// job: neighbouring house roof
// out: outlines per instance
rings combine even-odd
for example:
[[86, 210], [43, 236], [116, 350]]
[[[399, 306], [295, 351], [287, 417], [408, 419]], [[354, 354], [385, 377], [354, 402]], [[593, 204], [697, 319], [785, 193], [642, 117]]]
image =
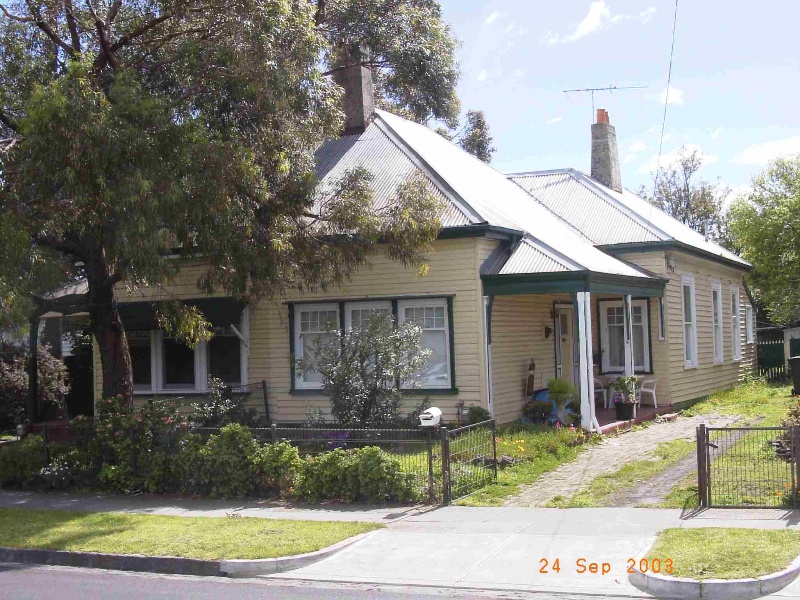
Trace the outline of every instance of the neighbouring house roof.
[[716, 258], [746, 268], [751, 265], [737, 255], [706, 239], [700, 234], [628, 190], [621, 193], [609, 188], [585, 174], [573, 169], [554, 170], [509, 174], [508, 178], [530, 194], [534, 199], [564, 220], [597, 246], [624, 249], [624, 245], [658, 245], [664, 243], [674, 243], [712, 258]]
[[362, 134], [347, 136], [325, 143], [318, 151], [318, 171], [323, 191], [330, 186], [348, 169], [363, 165], [372, 172], [375, 201], [379, 206], [391, 202], [398, 184], [415, 171], [423, 173], [437, 195], [447, 203], [443, 224], [445, 228], [477, 226], [491, 226], [515, 232], [521, 240], [492, 275], [575, 271], [649, 279], [644, 272], [595, 248], [592, 242], [571, 227], [543, 205], [532, 201], [527, 193], [503, 174], [469, 154], [429, 128], [378, 109], [374, 120]]

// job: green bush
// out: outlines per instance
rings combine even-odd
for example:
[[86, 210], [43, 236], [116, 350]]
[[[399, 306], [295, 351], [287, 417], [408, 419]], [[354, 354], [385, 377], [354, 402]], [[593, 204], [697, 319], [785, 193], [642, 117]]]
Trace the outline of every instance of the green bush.
[[266, 444], [257, 451], [253, 458], [258, 485], [260, 492], [275, 496], [279, 495], [288, 496], [292, 494], [294, 490], [296, 476], [301, 467], [302, 463], [298, 450], [287, 441], [282, 441], [275, 444]]
[[42, 437], [37, 435], [29, 435], [21, 441], [7, 443], [0, 446], [0, 486], [27, 486], [33, 482], [45, 466], [44, 446]]
[[320, 500], [335, 500], [347, 502], [404, 502], [418, 499], [418, 492], [413, 474], [403, 473], [398, 461], [377, 447], [366, 447], [353, 450], [339, 449], [306, 459], [303, 464], [296, 492], [299, 498], [315, 501]]
[[541, 423], [545, 422], [552, 409], [552, 405], [549, 401], [533, 400], [528, 400], [523, 407], [522, 413], [524, 417], [535, 423]]
[[258, 488], [255, 465], [255, 460], [260, 448], [259, 443], [255, 440], [247, 427], [236, 424], [224, 426], [218, 435], [211, 435], [200, 451], [200, 474], [199, 483], [200, 491], [212, 497], [223, 498], [255, 496]]
[[[24, 421], [28, 394], [28, 352], [27, 348], [0, 341], [0, 428], [6, 429]], [[39, 345], [38, 354], [38, 399], [47, 419], [59, 418], [63, 410], [63, 400], [69, 390], [67, 370], [62, 361], [52, 356], [47, 348]]]
[[486, 409], [477, 405], [472, 405], [467, 408], [467, 414], [465, 422], [465, 425], [471, 425], [489, 420], [492, 418], [490, 412]]

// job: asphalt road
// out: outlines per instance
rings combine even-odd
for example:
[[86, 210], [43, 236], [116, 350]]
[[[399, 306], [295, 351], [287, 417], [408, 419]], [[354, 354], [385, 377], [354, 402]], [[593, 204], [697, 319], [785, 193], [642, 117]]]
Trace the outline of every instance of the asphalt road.
[[0, 563], [0, 599], [29, 600], [91, 600], [97, 598], [120, 600], [167, 600], [193, 598], [208, 600], [249, 600], [253, 599], [280, 600], [435, 600], [442, 597], [451, 600], [493, 599], [522, 600], [543, 600], [547, 599], [570, 600], [599, 600], [601, 596], [539, 594], [535, 593], [487, 592], [376, 585], [351, 585], [256, 579], [236, 580], [223, 578], [159, 575], [61, 567], [54, 567]]

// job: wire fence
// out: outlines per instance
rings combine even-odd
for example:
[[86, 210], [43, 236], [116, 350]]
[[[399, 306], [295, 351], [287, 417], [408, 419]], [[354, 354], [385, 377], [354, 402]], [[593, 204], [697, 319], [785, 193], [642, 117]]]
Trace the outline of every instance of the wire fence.
[[746, 507], [757, 508], [798, 507], [798, 455], [800, 451], [800, 427], [746, 427], [708, 428], [702, 425], [698, 429], [698, 487], [701, 505], [711, 507]]
[[443, 429], [443, 456], [447, 458], [443, 493], [445, 503], [465, 496], [497, 480], [496, 432], [494, 419], [484, 422], [459, 428], [449, 431]]

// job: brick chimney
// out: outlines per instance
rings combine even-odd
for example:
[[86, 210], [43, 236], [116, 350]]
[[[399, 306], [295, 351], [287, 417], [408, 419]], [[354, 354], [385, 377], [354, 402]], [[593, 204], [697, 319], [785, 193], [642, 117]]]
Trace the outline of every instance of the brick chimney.
[[369, 68], [361, 66], [361, 56], [350, 59], [360, 64], [352, 64], [334, 71], [333, 76], [335, 82], [344, 89], [343, 106], [345, 121], [343, 135], [350, 135], [362, 133], [375, 117], [374, 95], [372, 73]]
[[592, 138], [591, 161], [591, 177], [618, 192], [622, 192], [622, 188], [616, 135], [615, 129], [610, 123], [608, 113], [605, 109], [597, 109], [597, 122], [591, 126]]

